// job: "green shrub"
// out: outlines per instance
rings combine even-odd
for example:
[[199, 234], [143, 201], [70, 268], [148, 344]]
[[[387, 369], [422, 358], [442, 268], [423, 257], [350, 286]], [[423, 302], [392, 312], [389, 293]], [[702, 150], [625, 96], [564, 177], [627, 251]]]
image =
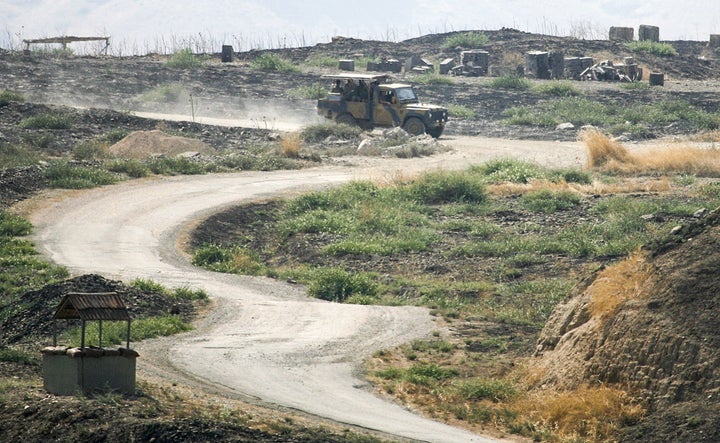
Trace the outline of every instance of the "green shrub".
[[475, 118], [476, 114], [473, 110], [465, 106], [461, 105], [450, 105], [448, 108], [448, 112], [451, 117], [456, 118], [467, 119], [471, 119]]
[[290, 91], [290, 96], [292, 97], [306, 99], [317, 99], [324, 98], [327, 94], [327, 90], [325, 86], [320, 84], [316, 84], [314, 85], [304, 85], [296, 88]]
[[490, 400], [496, 402], [510, 400], [514, 398], [518, 395], [518, 390], [513, 384], [501, 380], [483, 379], [474, 379], [457, 383], [456, 388], [463, 399], [470, 401]]
[[561, 81], [555, 81], [543, 84], [538, 86], [537, 89], [541, 93], [558, 97], [563, 97], [576, 96], [581, 95], [581, 91], [569, 82]]
[[493, 184], [497, 184], [506, 182], [523, 184], [528, 183], [532, 180], [537, 179], [545, 178], [545, 170], [535, 164], [513, 159], [499, 159], [490, 161], [484, 164], [471, 167], [471, 171], [480, 175], [486, 183]]
[[251, 63], [251, 67], [254, 69], [266, 71], [289, 72], [299, 72], [299, 68], [290, 62], [281, 58], [281, 57], [276, 54], [266, 52], [256, 57]]
[[332, 123], [322, 123], [308, 126], [301, 131], [300, 136], [302, 140], [308, 143], [316, 143], [321, 142], [331, 136], [344, 140], [355, 139], [359, 137], [362, 133], [362, 129], [355, 126], [343, 125], [339, 125]]
[[130, 283], [130, 286], [142, 291], [149, 293], [168, 294], [167, 288], [163, 285], [151, 279], [147, 279], [137, 278]]
[[418, 84], [429, 85], [454, 85], [456, 82], [452, 78], [433, 72], [431, 73], [427, 73], [414, 77], [413, 81]]
[[116, 173], [125, 174], [132, 178], [140, 178], [148, 176], [151, 173], [148, 167], [140, 161], [132, 159], [117, 159], [106, 164], [106, 168], [110, 171]]
[[650, 53], [650, 54], [667, 57], [678, 55], [677, 51], [671, 44], [646, 40], [642, 41], [626, 42], [627, 47], [636, 52]]
[[33, 354], [23, 351], [5, 347], [0, 347], [0, 362], [6, 362], [21, 363], [26, 364], [37, 365], [39, 362], [38, 358]]
[[454, 203], [462, 203], [466, 202], [481, 203], [485, 201], [487, 197], [484, 183], [475, 175], [464, 172], [432, 172], [423, 175], [418, 179], [407, 186], [410, 193], [414, 198], [427, 204]]
[[0, 106], [6, 106], [13, 102], [24, 102], [24, 95], [7, 90], [2, 90], [0, 93]]
[[101, 141], [112, 145], [118, 142], [124, 138], [129, 134], [129, 131], [122, 129], [114, 129], [100, 136], [99, 139]]
[[169, 67], [174, 68], [186, 69], [193, 68], [201, 67], [205, 61], [203, 57], [195, 55], [189, 48], [185, 48], [176, 52], [169, 58], [165, 64]]
[[507, 76], [495, 77], [490, 81], [489, 86], [495, 89], [525, 90], [530, 89], [532, 85], [531, 81], [523, 77], [516, 76]]
[[200, 300], [208, 300], [208, 294], [203, 290], [197, 290], [193, 289], [184, 286], [173, 289], [172, 296], [178, 299], [193, 301]]
[[525, 194], [521, 200], [524, 207], [533, 212], [555, 213], [555, 212], [569, 209], [579, 204], [582, 200], [579, 194], [568, 191], [553, 191], [546, 189]]
[[[175, 315], [134, 319], [131, 325], [131, 341], [136, 342], [151, 338], [172, 335], [192, 330], [192, 326]], [[125, 345], [127, 336], [127, 322], [115, 321], [104, 321], [102, 328], [102, 334], [103, 346], [114, 345]], [[99, 345], [99, 326], [97, 322], [87, 322], [86, 331], [85, 346]], [[81, 345], [82, 332], [81, 328], [72, 328], [67, 333], [67, 339], [70, 346], [77, 346]]]
[[29, 235], [32, 229], [32, 225], [26, 220], [21, 217], [8, 213], [4, 211], [0, 211], [0, 237], [5, 237], [24, 236]]
[[158, 86], [151, 90], [144, 93], [140, 96], [140, 101], [163, 103], [173, 103], [179, 100], [183, 93], [183, 87], [177, 84], [165, 84]]
[[101, 143], [94, 141], [84, 141], [75, 145], [72, 151], [72, 157], [76, 160], [88, 160], [101, 159], [107, 157], [108, 153], [106, 147]]
[[0, 144], [0, 166], [7, 168], [28, 166], [36, 164], [39, 161], [40, 157], [37, 153], [27, 148], [26, 146], [22, 145]]
[[351, 273], [339, 268], [320, 268], [315, 271], [311, 281], [308, 286], [308, 294], [314, 297], [328, 301], [341, 302], [346, 301], [347, 298], [354, 295], [376, 296], [378, 290], [377, 286], [369, 276], [365, 274], [361, 274]]
[[48, 181], [48, 186], [52, 188], [77, 189], [91, 188], [115, 183], [117, 180], [115, 176], [108, 172], [100, 169], [73, 164], [63, 160], [51, 162], [44, 172], [45, 177]]
[[23, 119], [19, 124], [21, 128], [34, 129], [68, 129], [72, 127], [73, 119], [70, 115], [55, 113], [47, 113], [45, 114], [41, 114]]
[[152, 173], [160, 175], [200, 175], [208, 172], [202, 164], [183, 157], [160, 157], [153, 159], [147, 163], [147, 167]]
[[490, 41], [487, 35], [483, 33], [473, 32], [466, 32], [452, 35], [446, 38], [442, 45], [443, 48], [455, 48], [459, 47], [467, 49], [474, 49], [479, 48], [485, 45]]

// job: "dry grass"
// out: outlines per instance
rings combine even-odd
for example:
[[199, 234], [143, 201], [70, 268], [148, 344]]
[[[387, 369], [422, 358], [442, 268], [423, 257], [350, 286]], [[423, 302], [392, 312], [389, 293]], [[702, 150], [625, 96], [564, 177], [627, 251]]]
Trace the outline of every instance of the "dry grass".
[[[720, 177], [720, 149], [710, 148], [701, 148], [685, 145], [650, 150], [632, 155], [621, 143], [612, 140], [599, 130], [593, 128], [582, 132], [580, 137], [588, 149], [588, 167], [599, 169], [605, 172], [620, 174], [687, 174], [705, 177]], [[719, 137], [718, 133], [712, 136], [710, 132], [706, 137]]]
[[290, 158], [298, 158], [301, 147], [303, 142], [299, 133], [291, 133], [284, 136], [281, 140], [280, 145], [281, 151], [283, 156]]
[[588, 168], [596, 168], [607, 165], [611, 161], [622, 163], [630, 163], [632, 158], [627, 150], [621, 143], [612, 140], [601, 131], [595, 128], [591, 128], [581, 132], [579, 137], [585, 144], [588, 150]]
[[608, 267], [599, 274], [597, 278], [587, 290], [591, 299], [590, 312], [593, 317], [607, 318], [614, 313], [619, 305], [628, 300], [641, 297], [643, 285], [650, 275], [650, 268], [643, 253], [638, 250], [627, 259]]
[[545, 390], [538, 390], [526, 397], [516, 402], [513, 409], [528, 420], [539, 425], [544, 428], [553, 430], [560, 437], [566, 439], [581, 438], [596, 442], [612, 441], [616, 431], [629, 421], [639, 419], [644, 413], [644, 409], [633, 402], [629, 395], [624, 391], [606, 386], [592, 387], [585, 386], [572, 391], [556, 392]]

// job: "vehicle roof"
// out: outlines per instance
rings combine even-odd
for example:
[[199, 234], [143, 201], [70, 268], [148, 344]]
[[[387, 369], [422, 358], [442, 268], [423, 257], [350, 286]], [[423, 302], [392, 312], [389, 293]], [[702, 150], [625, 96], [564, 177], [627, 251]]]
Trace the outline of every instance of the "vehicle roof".
[[321, 78], [326, 79], [344, 80], [349, 79], [358, 80], [364, 80], [369, 82], [376, 81], [383, 82], [388, 80], [389, 76], [385, 74], [373, 74], [351, 73], [343, 73], [341, 74], [326, 74], [321, 76]]
[[381, 84], [380, 87], [388, 89], [403, 88], [411, 87], [413, 85], [401, 83], [387, 83], [385, 84]]

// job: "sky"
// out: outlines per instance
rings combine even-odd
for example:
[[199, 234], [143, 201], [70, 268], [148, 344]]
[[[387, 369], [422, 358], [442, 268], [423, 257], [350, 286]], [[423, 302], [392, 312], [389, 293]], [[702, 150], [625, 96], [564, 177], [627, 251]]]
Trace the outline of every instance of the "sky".
[[61, 36], [111, 36], [110, 54], [131, 55], [153, 52], [168, 53], [186, 47], [202, 52], [218, 52], [223, 44], [232, 45], [236, 51], [268, 48], [306, 46], [329, 42], [333, 36], [340, 36], [380, 40], [399, 41], [428, 34], [468, 30], [494, 30], [506, 27], [529, 32], [593, 39], [606, 39], [611, 26], [633, 27], [637, 38], [639, 24], [659, 26], [661, 40], [708, 40], [710, 34], [720, 34], [720, 0], [643, 0], [638, 2], [610, 0], [565, 0], [549, 1], [527, 0], [393, 0], [335, 1], [325, 0], [36, 0], [0, 0], [0, 49], [20, 49], [22, 40]]

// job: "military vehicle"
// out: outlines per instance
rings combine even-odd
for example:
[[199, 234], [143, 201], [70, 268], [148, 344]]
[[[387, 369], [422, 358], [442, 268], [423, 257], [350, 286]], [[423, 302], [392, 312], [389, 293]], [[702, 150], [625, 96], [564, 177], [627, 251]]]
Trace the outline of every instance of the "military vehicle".
[[376, 75], [352, 73], [323, 75], [322, 78], [331, 81], [333, 85], [326, 98], [319, 99], [317, 105], [318, 114], [338, 123], [357, 125], [368, 130], [378, 127], [401, 127], [410, 134], [415, 136], [426, 133], [436, 138], [441, 136], [448, 118], [448, 110], [443, 107], [420, 103], [415, 90], [411, 84], [391, 82], [389, 75]]

